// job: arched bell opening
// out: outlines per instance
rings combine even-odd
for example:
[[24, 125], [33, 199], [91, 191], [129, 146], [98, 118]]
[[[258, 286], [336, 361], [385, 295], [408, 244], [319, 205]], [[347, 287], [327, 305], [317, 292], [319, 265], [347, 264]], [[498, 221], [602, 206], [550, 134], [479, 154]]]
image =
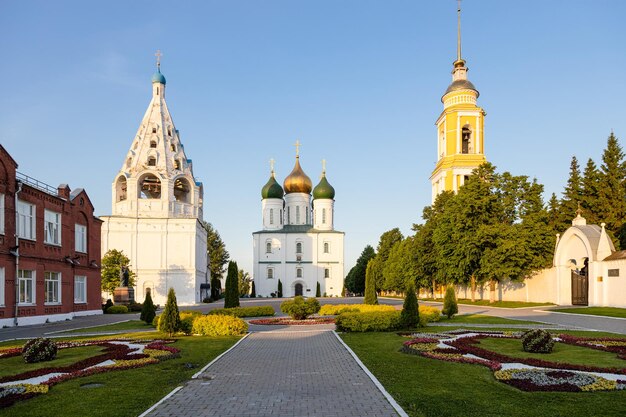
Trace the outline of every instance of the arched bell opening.
[[121, 176], [117, 179], [116, 184], [116, 202], [123, 201], [127, 199], [127, 181], [125, 177]]
[[159, 178], [152, 174], [146, 174], [138, 183], [138, 198], [143, 199], [161, 199], [161, 182]]
[[191, 189], [189, 182], [186, 178], [180, 177], [175, 180], [174, 185], [174, 196], [177, 202], [190, 203]]

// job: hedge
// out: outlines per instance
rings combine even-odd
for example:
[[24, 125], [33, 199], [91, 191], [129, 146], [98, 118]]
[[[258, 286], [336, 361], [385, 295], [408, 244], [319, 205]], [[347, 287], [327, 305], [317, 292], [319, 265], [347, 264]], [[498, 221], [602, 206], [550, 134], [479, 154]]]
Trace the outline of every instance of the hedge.
[[246, 307], [224, 308], [217, 309], [209, 311], [206, 315], [227, 315], [237, 317], [252, 317], [271, 316], [275, 316], [275, 309], [271, 306], [257, 306], [255, 307]]
[[123, 305], [115, 305], [108, 307], [106, 311], [107, 314], [121, 314], [128, 313], [128, 311], [129, 311], [127, 307]]
[[189, 335], [192, 333], [193, 323], [196, 317], [203, 315], [200, 311], [192, 310], [186, 310], [184, 311], [180, 311], [179, 315], [180, 317], [180, 326], [179, 330], [187, 335]]
[[371, 312], [348, 312], [339, 314], [336, 318], [336, 327], [338, 331], [351, 332], [384, 331], [391, 331], [400, 328], [400, 317], [401, 311], [395, 311]]
[[425, 327], [426, 323], [435, 322], [439, 321], [441, 317], [441, 311], [435, 307], [429, 306], [419, 306], [420, 326]]
[[240, 318], [224, 315], [204, 315], [196, 317], [193, 322], [192, 331], [193, 334], [209, 336], [220, 336], [243, 335], [248, 331], [248, 324]]
[[330, 315], [337, 315], [346, 312], [374, 312], [391, 311], [395, 311], [394, 307], [390, 305], [379, 305], [357, 304], [323, 304], [318, 314], [323, 316]]
[[317, 299], [313, 298], [307, 298], [306, 300], [301, 296], [296, 296], [292, 300], [288, 300], [283, 302], [280, 307], [282, 312], [289, 315], [295, 320], [304, 320], [309, 316], [318, 313], [320, 309], [320, 305]]

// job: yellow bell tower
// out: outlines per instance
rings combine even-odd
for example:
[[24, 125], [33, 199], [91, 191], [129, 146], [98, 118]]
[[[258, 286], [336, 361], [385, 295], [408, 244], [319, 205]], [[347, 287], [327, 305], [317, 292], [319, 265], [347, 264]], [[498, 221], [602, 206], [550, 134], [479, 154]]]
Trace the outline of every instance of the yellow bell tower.
[[457, 47], [457, 59], [453, 62], [452, 82], [447, 89], [441, 99], [444, 108], [436, 123], [438, 135], [437, 146], [438, 160], [431, 176], [433, 203], [439, 193], [446, 191], [452, 191], [457, 192], [474, 169], [486, 161], [484, 154], [484, 125], [485, 111], [477, 105], [478, 91], [475, 87], [467, 78], [467, 68], [461, 54], [461, 13], [460, 0], [458, 0], [457, 16], [458, 22]]

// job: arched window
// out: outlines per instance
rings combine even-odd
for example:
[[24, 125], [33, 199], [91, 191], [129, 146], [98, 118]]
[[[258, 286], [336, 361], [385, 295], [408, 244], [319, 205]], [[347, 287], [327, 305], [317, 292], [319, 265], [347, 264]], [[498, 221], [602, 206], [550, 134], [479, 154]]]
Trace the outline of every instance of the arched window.
[[150, 148], [156, 148], [157, 146], [157, 142], [154, 140], [153, 139], [150, 143]]
[[180, 160], [176, 159], [173, 162], [174, 169], [179, 170], [180, 170]]
[[273, 268], [268, 268], [267, 271], [267, 278], [269, 279], [273, 279], [274, 277]]
[[280, 223], [282, 226], [283, 222], [283, 210], [280, 210]]
[[469, 127], [469, 125], [465, 125], [462, 129], [462, 146], [461, 153], [464, 154], [469, 154], [471, 135], [471, 131]]
[[274, 212], [273, 208], [270, 208], [270, 210], [269, 217], [270, 217], [269, 221], [270, 225], [273, 225], [274, 223]]
[[291, 224], [290, 213], [290, 207], [287, 207], [287, 224]]
[[170, 144], [170, 148], [172, 152], [176, 152], [176, 148], [175, 144], [171, 143], [173, 144]]
[[156, 166], [156, 157], [152, 156], [148, 157], [148, 166]]
[[301, 242], [297, 242], [296, 245], [296, 253], [298, 254], [302, 254], [302, 244]]
[[296, 206], [296, 224], [300, 224], [300, 207], [298, 206]]
[[156, 176], [152, 174], [148, 174], [142, 178], [139, 182], [139, 187], [138, 197], [142, 199], [159, 199], [161, 196], [161, 182]]
[[266, 253], [272, 253], [272, 246], [271, 242], [267, 242], [266, 245]]
[[186, 179], [181, 177], [176, 179], [174, 185], [174, 196], [177, 201], [185, 203], [190, 203], [190, 188], [189, 181]]
[[330, 278], [330, 270], [329, 268], [325, 268], [324, 271], [324, 278]]
[[328, 242], [324, 242], [323, 247], [324, 254], [325, 253], [329, 253], [329, 244]]
[[322, 224], [326, 224], [326, 210], [324, 207], [322, 210]]
[[116, 201], [123, 201], [127, 199], [127, 182], [125, 177], [124, 176], [120, 176], [117, 181], [116, 184]]
[[126, 165], [127, 168], [130, 168], [132, 162], [132, 158], [129, 157], [127, 160]]
[[296, 271], [296, 277], [298, 278], [302, 278], [302, 268], [297, 268]]

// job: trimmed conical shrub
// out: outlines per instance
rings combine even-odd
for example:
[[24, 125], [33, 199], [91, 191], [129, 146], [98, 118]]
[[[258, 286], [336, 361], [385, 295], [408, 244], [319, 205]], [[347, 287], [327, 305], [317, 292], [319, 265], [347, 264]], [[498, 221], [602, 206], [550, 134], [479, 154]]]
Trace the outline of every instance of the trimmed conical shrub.
[[227, 276], [225, 286], [226, 287], [224, 303], [224, 307], [227, 308], [239, 307], [240, 303], [239, 302], [238, 277], [238, 267], [236, 262], [230, 261], [229, 263]]
[[450, 318], [454, 315], [458, 313], [458, 306], [454, 289], [452, 286], [449, 286], [446, 291], [443, 305], [442, 314]]
[[175, 293], [174, 288], [169, 288], [168, 295], [166, 304], [162, 314], [160, 316], [158, 327], [159, 331], [167, 333], [170, 337], [179, 330], [180, 326], [180, 316]]
[[366, 270], [365, 289], [365, 293], [364, 304], [374, 305], [378, 305], [378, 302], [375, 285], [375, 281], [373, 276], [372, 269], [373, 264], [371, 260], [368, 263]]
[[256, 294], [255, 283], [253, 280], [251, 286], [251, 291], [250, 298], [256, 298]]
[[283, 296], [283, 288], [281, 280], [279, 278], [278, 282], [277, 295], [278, 298], [282, 298]]
[[153, 303], [151, 296], [151, 292], [148, 291], [145, 298], [142, 308], [140, 319], [148, 324], [151, 324], [156, 314], [156, 309]]
[[401, 327], [406, 328], [413, 328], [419, 326], [419, 314], [418, 301], [416, 296], [414, 284], [412, 280], [410, 280], [406, 286], [406, 294], [403, 306], [400, 317], [400, 323]]
[[321, 297], [321, 291], [320, 284], [321, 283], [317, 282], [316, 291], [316, 297]]

